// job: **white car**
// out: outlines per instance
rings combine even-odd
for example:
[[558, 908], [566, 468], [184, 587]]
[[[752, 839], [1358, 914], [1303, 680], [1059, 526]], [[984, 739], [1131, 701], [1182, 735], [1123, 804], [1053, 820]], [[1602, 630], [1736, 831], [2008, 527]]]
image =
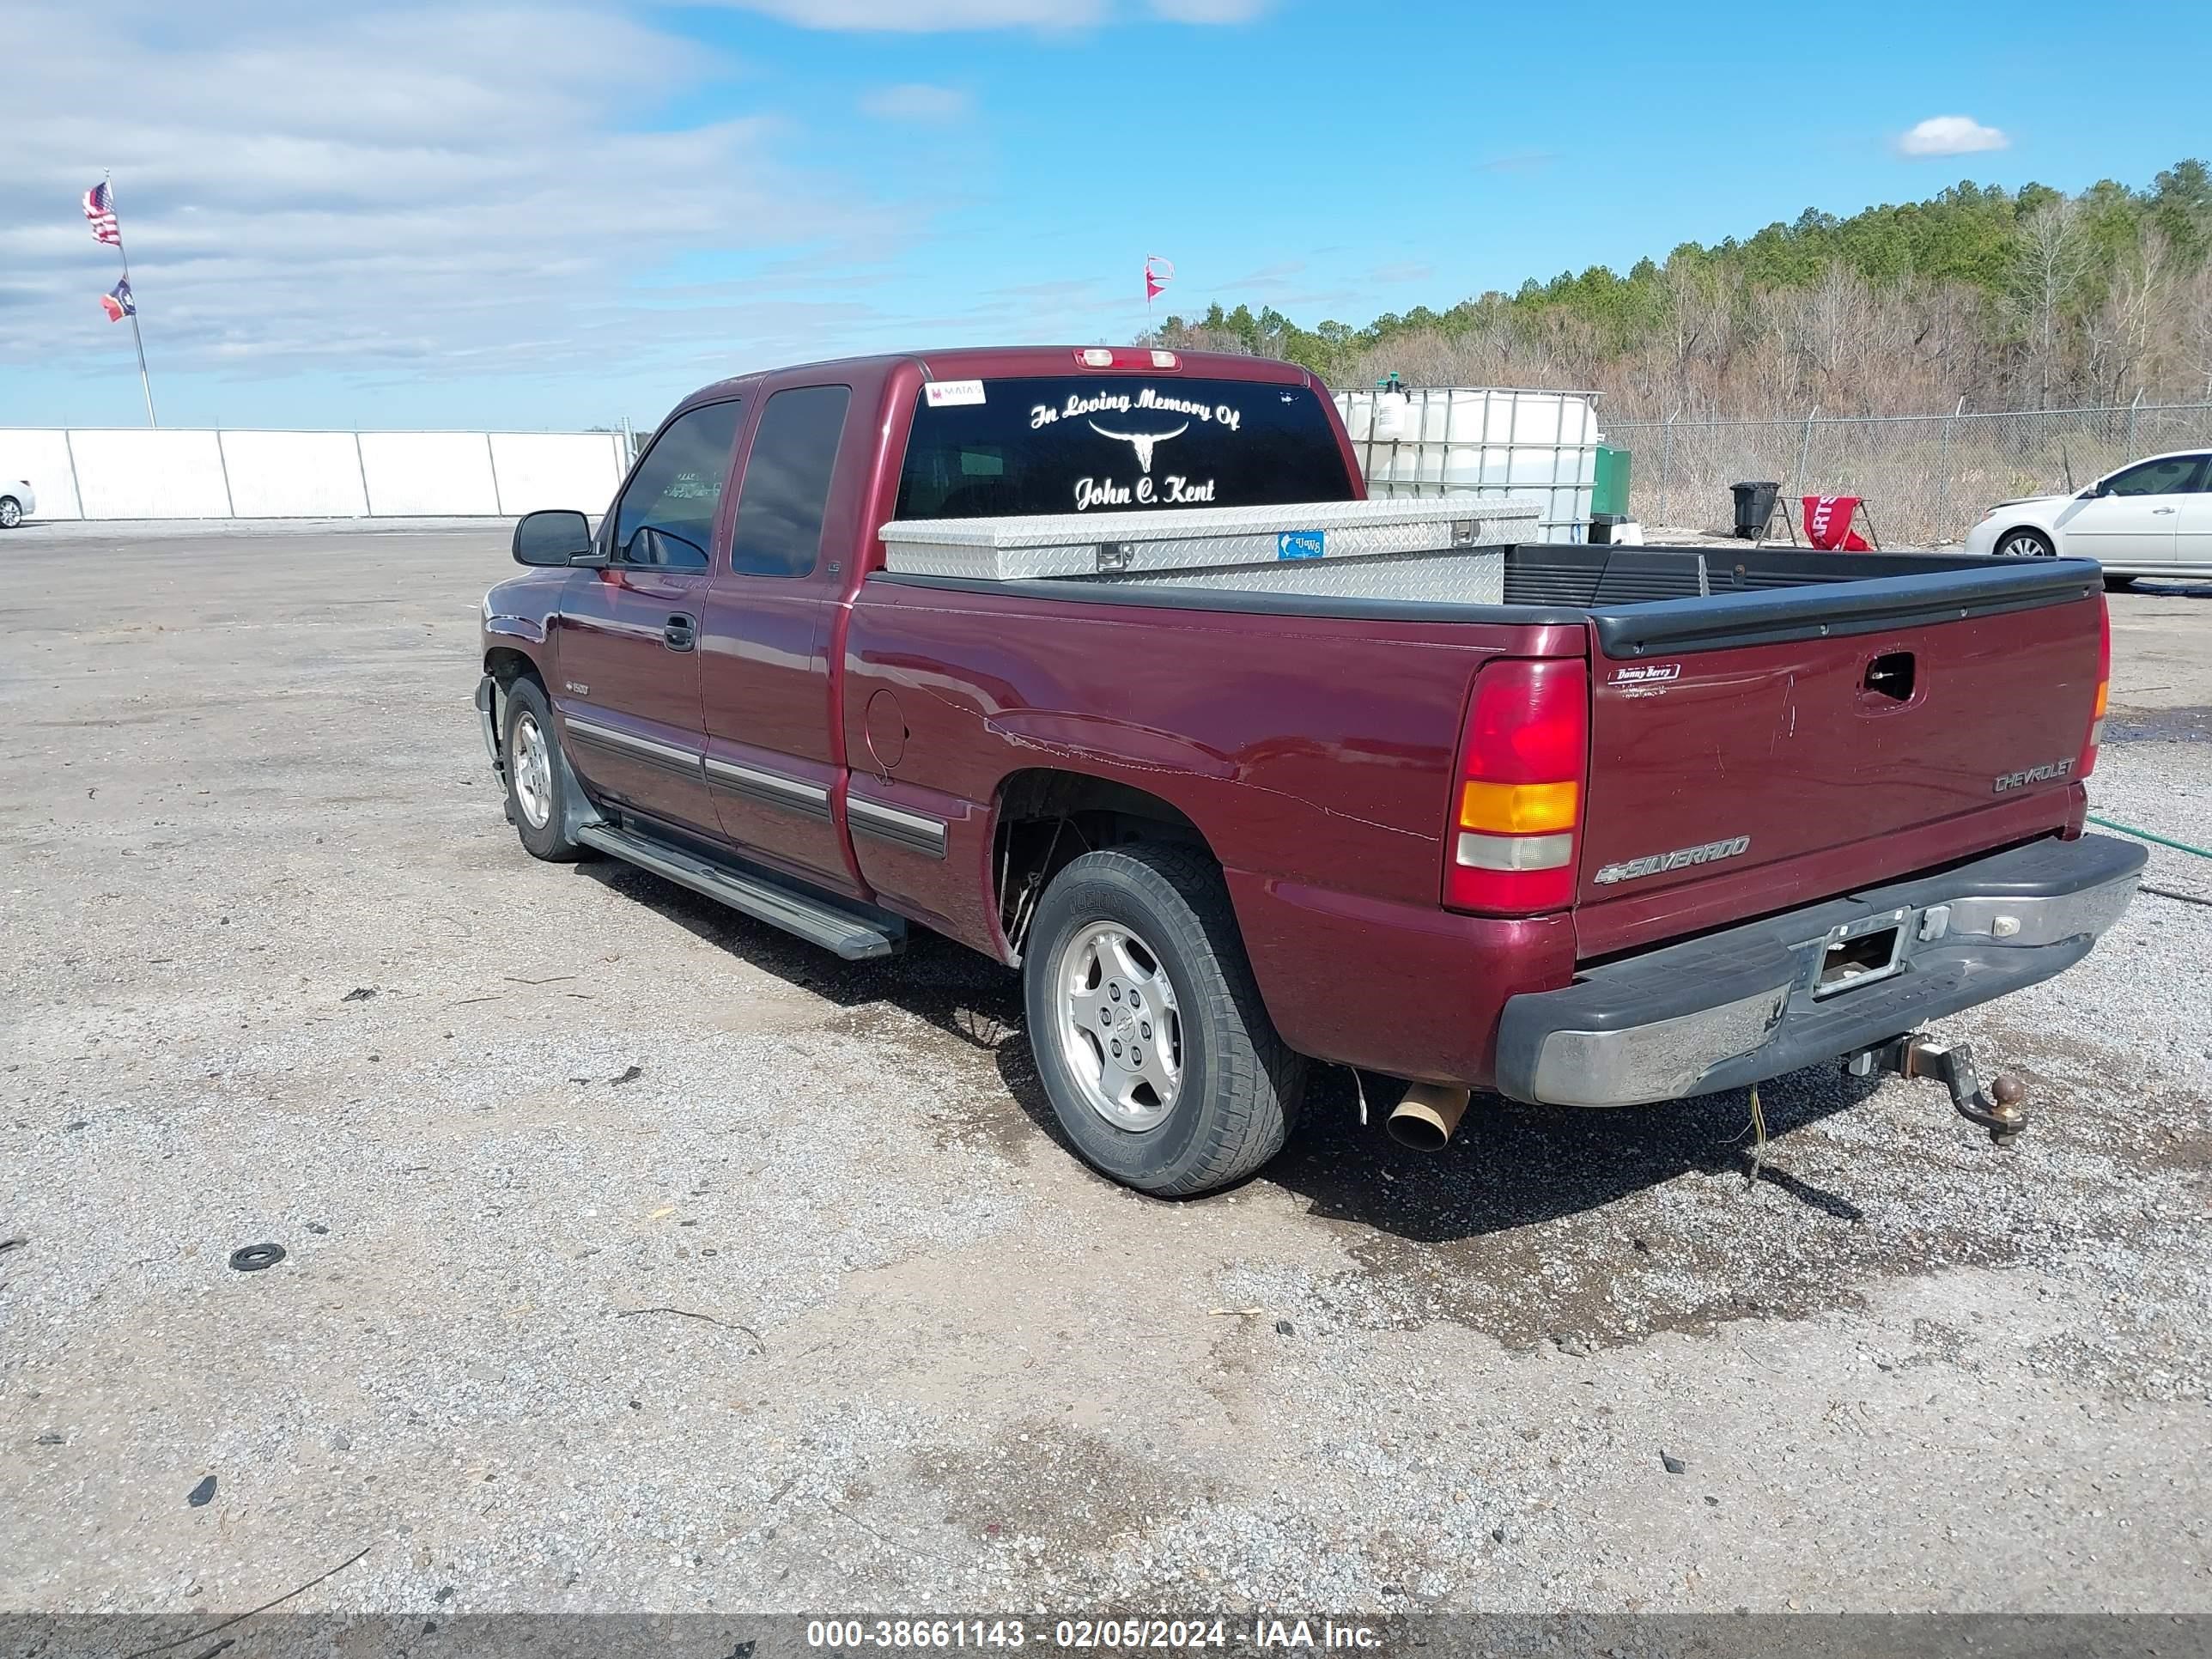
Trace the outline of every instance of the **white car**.
[[36, 495], [28, 480], [0, 480], [0, 529], [13, 529], [36, 512]]
[[2141, 460], [2106, 475], [2077, 493], [2009, 501], [1992, 507], [1964, 538], [1966, 552], [2005, 556], [2078, 556], [2096, 559], [2105, 567], [2109, 586], [2120, 586], [2136, 576], [2212, 576], [2212, 453], [2200, 450], [2172, 453]]

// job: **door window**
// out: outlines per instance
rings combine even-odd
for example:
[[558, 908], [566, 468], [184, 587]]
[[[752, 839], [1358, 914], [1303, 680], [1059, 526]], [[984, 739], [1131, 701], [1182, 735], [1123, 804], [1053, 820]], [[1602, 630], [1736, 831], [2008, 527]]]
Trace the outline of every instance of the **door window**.
[[2136, 496], [2184, 493], [2192, 490], [2203, 458], [2193, 455], [2172, 457], [2145, 462], [2106, 479], [2100, 492], [2107, 495]]
[[848, 386], [798, 387], [773, 394], [765, 407], [744, 467], [732, 549], [732, 568], [735, 573], [780, 577], [805, 576], [816, 568], [835, 464], [850, 398]]
[[616, 512], [613, 540], [614, 556], [628, 563], [681, 568], [707, 568], [718, 505], [728, 471], [740, 419], [740, 404], [731, 402], [703, 405], [684, 413], [662, 431], [631, 477]]

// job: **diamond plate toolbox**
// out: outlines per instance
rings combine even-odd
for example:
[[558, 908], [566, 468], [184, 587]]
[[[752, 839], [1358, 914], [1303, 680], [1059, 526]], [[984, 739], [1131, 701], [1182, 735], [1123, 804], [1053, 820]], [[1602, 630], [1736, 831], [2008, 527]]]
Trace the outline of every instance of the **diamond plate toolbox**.
[[[1304, 592], [1397, 594], [1417, 574], [1409, 568], [1433, 557], [1456, 568], [1426, 574], [1449, 585], [1453, 596], [1474, 600], [1466, 581], [1480, 565], [1488, 567], [1492, 595], [1502, 586], [1503, 547], [1535, 535], [1540, 507], [1533, 500], [1462, 497], [1396, 499], [1268, 507], [1155, 509], [1097, 514], [892, 521], [882, 528], [888, 567], [893, 573], [999, 580], [1048, 578], [1140, 579], [1219, 587], [1256, 586]], [[1370, 562], [1378, 568], [1357, 576], [1342, 567]]]

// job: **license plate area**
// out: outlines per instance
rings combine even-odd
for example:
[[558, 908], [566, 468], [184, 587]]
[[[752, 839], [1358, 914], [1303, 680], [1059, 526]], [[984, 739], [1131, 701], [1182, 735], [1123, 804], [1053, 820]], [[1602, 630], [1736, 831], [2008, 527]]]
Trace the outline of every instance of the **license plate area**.
[[1841, 925], [1829, 931], [1815, 952], [1807, 986], [1812, 997], [1818, 1000], [1854, 990], [1893, 975], [1902, 969], [1909, 911], [1901, 909]]

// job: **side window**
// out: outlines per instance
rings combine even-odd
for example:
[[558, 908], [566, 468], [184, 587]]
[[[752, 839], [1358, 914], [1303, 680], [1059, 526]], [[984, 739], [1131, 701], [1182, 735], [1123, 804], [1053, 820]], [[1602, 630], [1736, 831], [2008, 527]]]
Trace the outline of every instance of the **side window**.
[[799, 387], [775, 393], [766, 404], [744, 467], [732, 544], [732, 568], [736, 573], [781, 577], [805, 576], [816, 568], [835, 462], [850, 398], [848, 386]]
[[2192, 456], [2179, 456], [2147, 462], [2113, 476], [2105, 485], [2106, 495], [2133, 496], [2188, 492], [2192, 489], [2202, 458]]
[[612, 545], [614, 556], [628, 563], [702, 569], [709, 565], [714, 523], [734, 447], [740, 419], [740, 404], [732, 402], [702, 405], [679, 416], [661, 433], [633, 475], [617, 506]]

